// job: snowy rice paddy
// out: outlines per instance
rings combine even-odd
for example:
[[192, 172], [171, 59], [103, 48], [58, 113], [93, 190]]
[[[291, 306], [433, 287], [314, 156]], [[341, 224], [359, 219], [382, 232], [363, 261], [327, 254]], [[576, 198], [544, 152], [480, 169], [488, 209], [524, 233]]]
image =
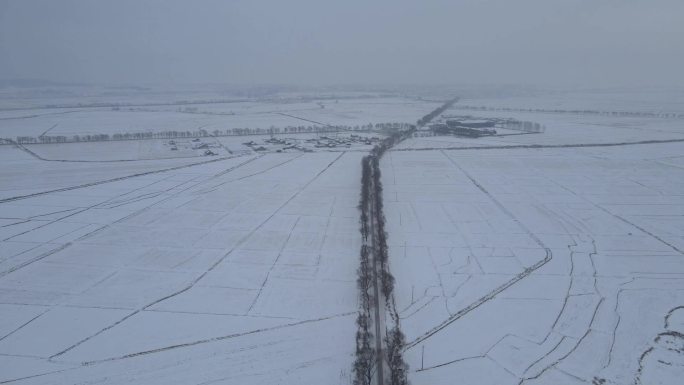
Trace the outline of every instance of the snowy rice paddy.
[[[324, 134], [277, 134], [284, 143], [266, 143], [267, 135], [208, 137], [200, 139], [215, 155], [208, 156], [193, 140], [145, 140], [0, 146], [0, 384], [351, 384], [358, 305], [357, 272], [361, 242], [358, 209], [362, 158], [372, 146], [360, 140], [330, 148]], [[552, 96], [463, 100], [444, 114], [510, 118], [545, 124], [545, 133], [472, 138], [416, 135], [385, 154], [381, 162], [390, 269], [395, 278], [394, 299], [407, 344], [404, 353], [413, 385], [463, 384], [668, 384], [684, 375], [684, 119], [522, 111], [531, 108], [680, 113], [677, 95], [656, 93], [641, 96], [618, 94], [558, 94]], [[0, 112], [0, 137], [83, 134], [310, 125], [315, 123], [350, 126], [392, 122], [413, 123], [441, 103], [387, 96], [331, 99], [195, 104], [188, 110], [174, 106], [17, 110]], [[45, 106], [46, 100], [17, 99], [7, 106]], [[485, 111], [459, 110], [464, 105], [492, 107]], [[357, 133], [366, 138], [383, 133]], [[338, 135], [350, 142], [352, 133]]]

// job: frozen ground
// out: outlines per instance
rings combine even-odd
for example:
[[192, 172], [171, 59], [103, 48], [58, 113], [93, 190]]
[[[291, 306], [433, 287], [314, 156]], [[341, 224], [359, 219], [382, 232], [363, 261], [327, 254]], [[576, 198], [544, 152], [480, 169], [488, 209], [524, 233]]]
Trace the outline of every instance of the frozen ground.
[[117, 134], [143, 132], [176, 131], [194, 131], [203, 129], [209, 132], [236, 128], [267, 129], [273, 127], [342, 125], [352, 126], [391, 122], [413, 122], [438, 106], [439, 102], [424, 101], [398, 97], [376, 97], [370, 98], [331, 100], [323, 99], [304, 102], [296, 100], [280, 100], [162, 106], [134, 106], [128, 107], [39, 109], [0, 111], [0, 138], [12, 138], [22, 135], [38, 137], [42, 134], [68, 136], [94, 134]]
[[[469, 384], [675, 384], [684, 374], [684, 206], [684, 142], [597, 147], [523, 148], [519, 144], [561, 145], [582, 143], [593, 144], [684, 139], [684, 121], [673, 119], [639, 119], [538, 114], [525, 114], [523, 120], [540, 121], [547, 125], [547, 133], [462, 140], [454, 137], [411, 138], [382, 158], [385, 207], [389, 236], [391, 269], [396, 279], [396, 303], [408, 344], [404, 355], [411, 369], [412, 384], [452, 384], [455, 380]], [[516, 114], [498, 112], [496, 116], [523, 118]], [[514, 148], [464, 149], [490, 146]]]
[[[88, 154], [88, 149], [113, 149], [106, 143], [89, 143], [79, 147], [69, 144], [41, 145], [28, 147], [37, 150], [33, 154], [10, 145], [0, 145], [0, 160], [3, 166], [3, 170], [0, 174], [0, 201], [2, 200], [50, 191], [64, 189], [147, 173], [152, 173], [163, 170], [214, 161], [221, 157], [215, 157], [163, 159], [152, 159], [137, 161], [117, 161], [112, 159], [122, 155], [118, 155], [114, 152], [100, 151], [93, 151]], [[37, 156], [58, 156], [60, 160], [47, 161]], [[125, 153], [126, 146], [116, 146], [114, 150], [122, 149]], [[60, 149], [73, 151], [55, 152]], [[126, 145], [133, 145], [133, 142], [126, 142]], [[71, 161], [61, 161], [68, 158]]]
[[184, 384], [193, 383], [260, 384], [269, 383], [347, 383], [353, 357], [357, 294], [355, 280], [359, 244], [356, 207], [359, 190], [361, 152], [252, 155], [1, 203], [0, 323], [0, 382], [29, 384], [106, 383]]
[[[355, 345], [357, 300], [356, 273], [360, 243], [357, 203], [360, 195], [360, 159], [382, 133], [353, 132], [348, 133], [229, 136], [166, 140], [162, 139], [0, 146], [3, 169], [0, 179], [0, 383], [49, 384], [61, 383], [264, 384], [349, 383]], [[76, 134], [209, 129], [213, 123], [221, 128], [320, 125], [297, 117], [338, 125], [414, 121], [437, 105], [394, 97], [336, 101], [333, 108], [318, 102], [253, 102], [195, 105], [188, 111], [177, 111], [184, 106], [148, 106], [134, 110], [104, 108], [3, 110], [0, 122], [3, 137]]]
[[418, 137], [413, 140], [400, 143], [396, 149], [427, 148], [443, 149], [456, 148], [531, 145], [550, 145], [559, 146], [566, 145], [635, 142], [647, 140], [665, 141], [670, 140], [679, 140], [684, 138], [684, 119], [645, 118], [641, 117], [619, 117], [584, 115], [497, 111], [466, 111], [451, 109], [446, 114], [467, 115], [484, 118], [513, 118], [517, 120], [536, 122], [545, 126], [546, 130], [543, 135], [514, 132], [498, 129], [498, 133], [510, 135], [482, 137], [477, 139], [448, 136], [432, 137]]
[[[265, 135], [175, 140], [151, 140], [0, 147], [0, 384], [349, 384], [355, 344], [357, 301], [356, 273], [360, 249], [359, 225], [360, 159], [371, 146], [345, 133], [338, 143], [322, 134], [282, 134], [273, 142]], [[511, 118], [544, 124], [547, 132], [473, 139], [442, 136], [413, 137], [386, 154], [381, 163], [396, 305], [408, 343], [405, 353], [413, 385], [466, 384], [670, 384], [684, 375], [684, 119], [537, 112], [460, 110], [459, 105], [445, 114]], [[49, 100], [21, 96], [4, 103], [11, 108], [29, 106], [36, 109], [0, 111], [0, 137], [41, 134], [62, 135], [205, 128], [209, 131], [234, 127], [330, 124], [357, 125], [380, 122], [414, 122], [440, 103], [377, 95], [336, 98], [294, 94], [279, 99], [191, 105], [147, 105], [155, 101], [168, 102], [169, 93], [132, 97], [135, 110], [73, 107], [83, 97], [63, 98], [74, 108], [44, 109]], [[678, 111], [677, 97], [592, 94], [465, 100], [460, 105], [550, 109], [591, 108], [620, 111]], [[216, 155], [205, 155], [202, 142]], [[88, 102], [116, 101], [95, 97]], [[358, 132], [361, 137], [382, 135]]]
[[660, 113], [664, 112], [675, 113], [684, 113], [684, 94], [681, 89], [642, 88], [573, 91], [559, 90], [552, 92], [530, 92], [529, 96], [487, 97], [466, 97], [461, 100], [461, 105], [472, 106], [485, 106], [491, 108], [500, 108], [558, 110], [585, 110], [639, 112]]

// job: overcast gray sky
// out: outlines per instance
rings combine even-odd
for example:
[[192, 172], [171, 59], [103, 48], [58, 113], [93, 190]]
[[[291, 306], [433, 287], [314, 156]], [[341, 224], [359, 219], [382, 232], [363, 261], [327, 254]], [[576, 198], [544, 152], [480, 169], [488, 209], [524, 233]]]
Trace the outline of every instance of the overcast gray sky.
[[56, 81], [110, 83], [153, 83], [322, 84], [417, 84], [462, 83], [605, 86], [616, 85], [684, 85], [684, 0], [267, 0], [0, 0], [0, 79], [39, 78]]

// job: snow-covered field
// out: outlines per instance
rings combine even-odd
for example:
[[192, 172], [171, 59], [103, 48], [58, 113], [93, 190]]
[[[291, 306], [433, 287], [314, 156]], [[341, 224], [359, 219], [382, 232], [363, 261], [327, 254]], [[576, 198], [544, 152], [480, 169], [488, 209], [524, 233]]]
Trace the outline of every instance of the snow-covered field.
[[[361, 158], [382, 133], [350, 133], [261, 135], [139, 140], [0, 146], [3, 169], [0, 178], [0, 383], [109, 383], [182, 384], [197, 383], [256, 384], [349, 383], [355, 345], [357, 300], [356, 273], [360, 245], [357, 204], [359, 198]], [[394, 99], [373, 99], [374, 103], [339, 101], [335, 110], [312, 103], [252, 103], [193, 105], [194, 113], [172, 111], [178, 107], [159, 106], [142, 111], [113, 110], [106, 108], [4, 111], [0, 123], [4, 136], [37, 135], [48, 130], [50, 135], [208, 129], [212, 123], [223, 128], [315, 124], [277, 113], [300, 114], [315, 109], [315, 114], [304, 115], [334, 124], [365, 124], [392, 121], [413, 121], [433, 109], [433, 103]]]
[[353, 357], [357, 293], [355, 281], [359, 243], [356, 206], [358, 198], [361, 152], [272, 154], [243, 157], [2, 203], [2, 258], [0, 262], [0, 382], [49, 384], [90, 382], [107, 383], [185, 384], [192, 383], [347, 383]]
[[[151, 159], [140, 161], [124, 161], [110, 160], [114, 158], [125, 157], [129, 145], [138, 146], [133, 142], [117, 142], [125, 145], [114, 147], [114, 151], [87, 151], [91, 149], [112, 149], [110, 141], [100, 143], [88, 143], [78, 147], [74, 144], [61, 144], [28, 146], [37, 152], [33, 154], [9, 145], [0, 145], [0, 161], [3, 167], [0, 176], [0, 200], [21, 196], [105, 181], [146, 173], [152, 173], [162, 170], [215, 161], [218, 157], [159, 159]], [[38, 154], [45, 157], [54, 160], [49, 161], [36, 158]], [[72, 150], [61, 152], [57, 149]], [[56, 161], [52, 156], [59, 157]]]
[[162, 106], [152, 106], [104, 108], [71, 108], [0, 111], [0, 138], [12, 138], [22, 135], [37, 137], [46, 132], [50, 135], [62, 135], [70, 137], [74, 135], [115, 134], [168, 131], [192, 131], [203, 129], [209, 132], [236, 128], [263, 129], [318, 125], [337, 125], [354, 126], [390, 122], [412, 122], [439, 106], [439, 102], [423, 101], [397, 97], [379, 97], [354, 99], [298, 101], [268, 101]]
[[[546, 133], [473, 139], [449, 137], [411, 138], [382, 158], [385, 209], [390, 243], [390, 267], [396, 279], [395, 298], [407, 344], [404, 356], [411, 369], [409, 377], [413, 384], [480, 384], [675, 384], [684, 373], [684, 144], [680, 142], [592, 147], [521, 149], [520, 144], [562, 145], [569, 144], [608, 144], [639, 141], [684, 139], [684, 120], [570, 116], [563, 114], [477, 112], [477, 116], [508, 116], [545, 123]], [[464, 147], [515, 146], [511, 148], [465, 149]]]
[[420, 148], [434, 148], [438, 149], [491, 146], [530, 145], [565, 145], [634, 142], [649, 140], [665, 141], [684, 138], [684, 119], [675, 119], [632, 117], [617, 117], [585, 115], [498, 111], [464, 111], [453, 109], [446, 113], [450, 114], [467, 115], [484, 118], [511, 118], [522, 121], [530, 121], [542, 124], [546, 129], [544, 134], [515, 133], [508, 130], [496, 130], [502, 134], [513, 134], [515, 135], [494, 136], [477, 138], [441, 137], [423, 137], [401, 143], [395, 148], [399, 149]]
[[583, 110], [661, 113], [665, 112], [676, 113], [684, 113], [684, 94], [681, 89], [645, 88], [634, 88], [630, 89], [614, 89], [586, 91], [574, 91], [558, 90], [554, 92], [534, 93], [523, 96], [481, 97], [465, 97], [459, 103], [463, 106], [484, 106], [490, 108], [537, 109], [548, 110]]
[[[191, 138], [0, 146], [0, 384], [351, 384], [358, 306], [360, 160], [383, 133], [358, 131], [333, 134], [298, 133]], [[415, 135], [385, 154], [381, 162], [390, 269], [395, 278], [394, 298], [407, 344], [404, 354], [412, 385], [465, 384], [671, 384], [684, 375], [684, 118], [519, 111], [524, 108], [681, 113], [681, 93], [653, 92], [642, 95], [613, 91], [462, 100], [444, 115], [509, 118], [544, 124], [546, 132], [531, 134], [499, 130], [504, 136], [473, 138]], [[131, 95], [129, 107], [76, 107], [80, 104], [126, 101], [124, 90], [88, 98], [71, 95], [55, 101], [73, 108], [46, 109], [53, 99], [0, 91], [0, 137], [133, 132], [325, 125], [351, 126], [393, 122], [412, 123], [441, 104], [414, 98], [364, 94], [335, 98], [295, 93], [269, 99], [186, 105], [169, 103], [192, 95]], [[458, 108], [465, 105], [489, 107], [485, 112]], [[200, 100], [222, 99], [220, 94], [201, 94]]]

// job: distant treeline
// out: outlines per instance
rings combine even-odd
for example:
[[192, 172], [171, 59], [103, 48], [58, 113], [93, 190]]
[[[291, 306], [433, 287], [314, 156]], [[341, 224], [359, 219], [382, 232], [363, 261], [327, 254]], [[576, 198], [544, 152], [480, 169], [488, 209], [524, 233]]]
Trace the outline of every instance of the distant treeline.
[[13, 140], [20, 144], [39, 144], [93, 142], [153, 139], [167, 139], [190, 138], [259, 135], [289, 134], [302, 133], [326, 133], [350, 131], [404, 130], [412, 124], [392, 122], [350, 126], [345, 125], [333, 126], [288, 126], [283, 128], [271, 127], [266, 129], [258, 128], [238, 128], [208, 131], [203, 129], [182, 131], [139, 132], [133, 133], [99, 134], [91, 134], [67, 136], [62, 135], [24, 136], [18, 136]]
[[520, 131], [531, 133], [540, 133], [545, 131], [545, 126], [540, 124], [540, 123], [528, 121], [521, 121], [512, 119], [508, 119], [500, 123], [500, 127], [511, 130]]
[[458, 105], [455, 109], [463, 110], [482, 111], [496, 111], [519, 112], [551, 113], [566, 114], [598, 115], [603, 116], [635, 117], [658, 118], [671, 118], [684, 119], [684, 114], [671, 112], [641, 112], [619, 111], [607, 111], [584, 109], [576, 109], [572, 110], [556, 109], [521, 108], [500, 107], [480, 106]]
[[236, 103], [253, 102], [253, 99], [208, 99], [206, 100], [183, 100], [164, 102], [135, 103], [117, 102], [100, 102], [82, 103], [60, 104], [49, 104], [37, 106], [9, 108], [1, 108], [0, 111], [14, 111], [25, 110], [48, 109], [86, 108], [105, 108], [109, 107], [113, 108], [130, 107], [143, 107], [166, 106], [187, 105], [210, 104], [223, 104]]
[[521, 131], [529, 133], [540, 133], [545, 131], [546, 127], [538, 122], [527, 121], [523, 121], [512, 118], [498, 118], [482, 117], [467, 115], [450, 115], [443, 118], [448, 122], [451, 120], [483, 120], [491, 122], [497, 127], [510, 130]]
[[453, 106], [460, 98], [453, 98], [444, 104], [423, 117], [418, 120], [417, 123], [418, 127], [423, 126], [431, 121], [431, 120], [440, 115], [445, 111]]

